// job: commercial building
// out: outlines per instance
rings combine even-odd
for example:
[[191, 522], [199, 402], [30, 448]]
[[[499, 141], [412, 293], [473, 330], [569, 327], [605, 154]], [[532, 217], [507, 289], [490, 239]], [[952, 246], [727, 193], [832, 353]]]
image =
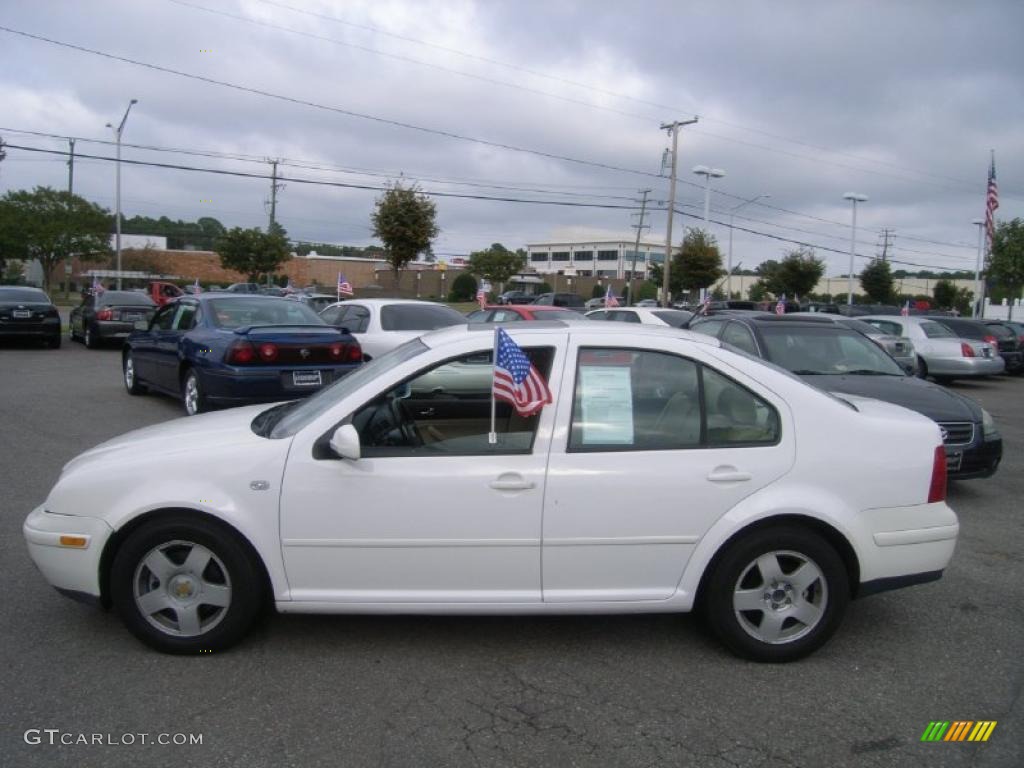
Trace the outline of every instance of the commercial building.
[[663, 264], [665, 251], [664, 244], [642, 241], [637, 250], [635, 240], [582, 240], [527, 244], [527, 267], [540, 274], [627, 279], [631, 276], [635, 255], [636, 272], [635, 277], [642, 279], [650, 275], [650, 264]]

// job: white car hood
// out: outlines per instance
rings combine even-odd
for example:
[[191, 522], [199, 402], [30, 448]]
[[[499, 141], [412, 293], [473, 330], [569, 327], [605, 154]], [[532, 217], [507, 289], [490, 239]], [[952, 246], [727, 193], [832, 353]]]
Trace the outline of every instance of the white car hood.
[[107, 462], [122, 463], [139, 456], [170, 455], [202, 448], [221, 447], [264, 440], [252, 431], [251, 424], [256, 415], [273, 405], [263, 404], [219, 411], [188, 417], [183, 417], [159, 424], [132, 431], [107, 441], [79, 455], [64, 466], [63, 472], [80, 469], [87, 465], [94, 465]]

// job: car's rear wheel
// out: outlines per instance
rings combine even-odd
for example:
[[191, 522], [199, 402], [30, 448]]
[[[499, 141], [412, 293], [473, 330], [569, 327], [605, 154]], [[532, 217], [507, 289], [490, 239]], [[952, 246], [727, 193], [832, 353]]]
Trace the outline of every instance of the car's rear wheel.
[[728, 648], [741, 657], [764, 662], [788, 662], [804, 657], [823, 645], [840, 625], [849, 601], [849, 580], [842, 558], [825, 539], [806, 529], [790, 526], [759, 528], [733, 542], [717, 560], [707, 578], [704, 596], [707, 619], [713, 631]]
[[917, 376], [923, 379], [928, 379], [928, 368], [926, 363], [923, 358], [919, 357], [917, 359]]
[[190, 416], [196, 415], [208, 411], [209, 407], [204, 391], [197, 373], [193, 369], [188, 369], [182, 379], [182, 401], [186, 414]]
[[62, 339], [60, 334], [56, 334], [47, 339], [45, 343], [46, 346], [51, 349], [58, 349], [61, 347]]
[[233, 532], [214, 522], [182, 515], [160, 519], [136, 529], [121, 546], [114, 559], [111, 572], [111, 594], [115, 608], [130, 631], [146, 644], [164, 653], [197, 654], [223, 650], [238, 642], [248, 631], [260, 610], [265, 594], [260, 567], [247, 547]]
[[133, 353], [129, 350], [124, 354], [123, 361], [123, 377], [126, 389], [130, 395], [140, 395], [145, 393], [148, 389], [144, 385], [140, 383], [135, 367]]
[[99, 346], [100, 340], [98, 333], [91, 324], [86, 324], [84, 330], [84, 342], [86, 347], [90, 349], [95, 349]]

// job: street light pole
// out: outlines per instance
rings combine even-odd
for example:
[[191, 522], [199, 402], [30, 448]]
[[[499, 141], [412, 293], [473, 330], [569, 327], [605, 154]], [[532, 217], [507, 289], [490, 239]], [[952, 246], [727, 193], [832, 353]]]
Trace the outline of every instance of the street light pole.
[[125, 124], [132, 106], [137, 103], [137, 99], [131, 99], [120, 123], [116, 129], [109, 122], [106, 127], [114, 129], [116, 137], [116, 196], [115, 239], [117, 278], [117, 290], [122, 290], [122, 278], [121, 274], [122, 264], [121, 239], [121, 141]]
[[672, 135], [671, 167], [666, 239], [666, 247], [663, 264], [663, 281], [662, 296], [663, 306], [670, 307], [669, 280], [671, 262], [673, 221], [676, 191], [678, 134], [680, 127], [698, 122], [697, 117], [684, 121], [677, 121], [659, 126], [662, 130], [666, 130]]
[[697, 175], [705, 177], [704, 213], [703, 217], [705, 232], [708, 228], [709, 224], [710, 188], [710, 178], [721, 178], [725, 176], [725, 172], [719, 169], [712, 168], [702, 165], [697, 165], [692, 168], [692, 172]]
[[983, 300], [981, 282], [980, 278], [982, 266], [983, 245], [985, 221], [981, 219], [976, 219], [971, 222], [978, 227], [978, 244], [975, 275], [974, 279], [975, 285], [975, 292], [974, 311], [971, 317], [978, 317], [983, 314]]
[[857, 202], [867, 202], [868, 196], [861, 194], [852, 192], [848, 192], [843, 195], [843, 198], [852, 202], [852, 224], [848, 279], [848, 306], [852, 306], [854, 261], [856, 241], [857, 213]]
[[732, 298], [731, 285], [733, 258], [733, 231], [734, 215], [736, 211], [747, 205], [764, 198], [770, 198], [771, 194], [763, 193], [742, 202], [730, 209], [729, 220], [729, 236], [727, 272], [727, 280], [726, 284], [727, 288], [727, 300]]

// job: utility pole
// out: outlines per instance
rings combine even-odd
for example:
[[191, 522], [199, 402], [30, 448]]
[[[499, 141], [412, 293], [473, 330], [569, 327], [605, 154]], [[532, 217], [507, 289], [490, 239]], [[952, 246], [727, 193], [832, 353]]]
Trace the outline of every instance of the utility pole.
[[670, 299], [669, 284], [672, 248], [672, 235], [676, 189], [678, 136], [680, 127], [698, 122], [698, 118], [682, 121], [677, 121], [660, 125], [661, 130], [666, 130], [672, 135], [671, 166], [666, 238], [666, 247], [663, 265], [663, 281], [662, 298], [663, 306], [670, 307]]
[[883, 262], [887, 261], [887, 254], [890, 243], [890, 236], [894, 236], [895, 232], [892, 229], [884, 228], [881, 233], [883, 240], [881, 258]]
[[631, 306], [635, 305], [634, 289], [634, 281], [640, 241], [643, 229], [649, 229], [649, 225], [645, 225], [646, 207], [649, 193], [653, 190], [648, 188], [640, 190], [642, 197], [638, 224], [631, 225], [637, 230], [635, 245], [630, 272], [630, 276], [628, 286], [628, 300], [627, 305]]
[[69, 171], [68, 182], [68, 190], [69, 194], [73, 194], [74, 155], [75, 139], [73, 138], [68, 138], [69, 146], [69, 158], [67, 162]]
[[[272, 234], [276, 226], [276, 200], [278, 190], [284, 188], [284, 184], [279, 184], [277, 180], [277, 171], [279, 160], [268, 161], [272, 164], [272, 176], [271, 195], [269, 203], [270, 207], [269, 213], [268, 234]], [[267, 284], [269, 287], [272, 283], [272, 276], [268, 271], [267, 276]]]

